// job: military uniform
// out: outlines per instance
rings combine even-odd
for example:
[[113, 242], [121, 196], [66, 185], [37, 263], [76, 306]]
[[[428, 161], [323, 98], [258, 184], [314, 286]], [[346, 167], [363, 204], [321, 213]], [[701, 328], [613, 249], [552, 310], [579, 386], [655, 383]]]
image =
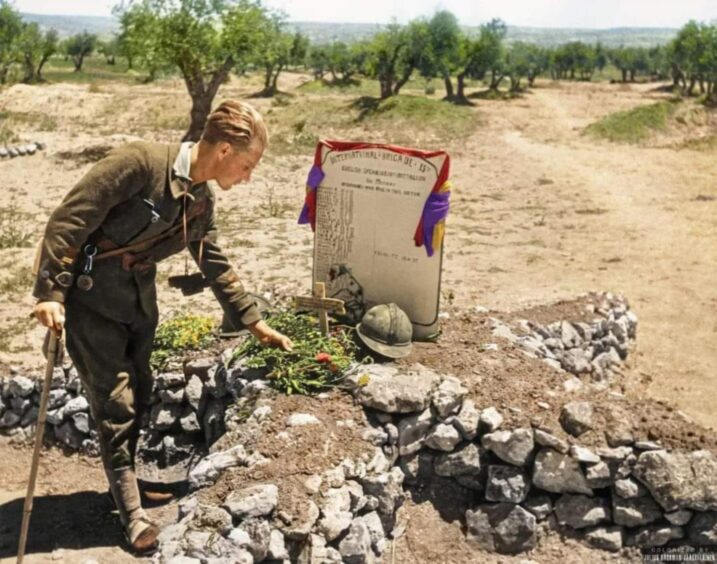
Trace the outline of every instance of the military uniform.
[[134, 142], [114, 150], [90, 170], [68, 194], [49, 219], [40, 251], [34, 295], [38, 300], [65, 302], [67, 349], [87, 390], [93, 415], [98, 428], [104, 463], [109, 470], [133, 465], [140, 415], [147, 406], [152, 385], [149, 361], [158, 317], [155, 280], [157, 262], [188, 247], [224, 311], [237, 327], [259, 321], [260, 314], [216, 242], [217, 232], [214, 219], [215, 196], [206, 182], [192, 187], [187, 179], [180, 178], [174, 169], [181, 146], [144, 142]]

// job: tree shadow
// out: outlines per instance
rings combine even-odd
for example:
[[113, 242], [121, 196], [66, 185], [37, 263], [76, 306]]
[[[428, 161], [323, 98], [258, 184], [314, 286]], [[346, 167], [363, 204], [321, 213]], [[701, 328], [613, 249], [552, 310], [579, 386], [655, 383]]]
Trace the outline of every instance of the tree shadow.
[[362, 96], [351, 102], [351, 107], [359, 111], [359, 115], [356, 119], [357, 122], [363, 121], [378, 111], [383, 99], [370, 96]]
[[[124, 537], [118, 517], [112, 513], [112, 506], [107, 494], [92, 491], [83, 491], [70, 494], [37, 496], [34, 500], [26, 548], [26, 553], [50, 553], [57, 549], [82, 549], [100, 547], [126, 546]], [[23, 512], [24, 498], [18, 498], [0, 505], [0, 558], [16, 558]]]
[[472, 93], [467, 96], [468, 99], [489, 100], [510, 100], [521, 96], [524, 92], [504, 92], [496, 90], [487, 89], [478, 91]]
[[458, 106], [474, 106], [475, 104], [469, 100], [469, 97], [464, 96], [460, 97], [456, 96], [451, 97], [445, 96], [442, 101], [448, 102]]
[[295, 98], [296, 96], [294, 93], [282, 91], [278, 89], [274, 90], [270, 89], [262, 89], [262, 90], [249, 94], [247, 98], [257, 99], [258, 98]]

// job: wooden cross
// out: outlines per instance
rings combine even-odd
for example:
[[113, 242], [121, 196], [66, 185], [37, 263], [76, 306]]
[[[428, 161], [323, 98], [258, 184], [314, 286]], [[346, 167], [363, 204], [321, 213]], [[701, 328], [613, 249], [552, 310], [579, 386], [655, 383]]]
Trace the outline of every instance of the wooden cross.
[[323, 336], [328, 336], [328, 329], [329, 329], [327, 312], [342, 314], [345, 313], [344, 301], [340, 299], [325, 297], [325, 284], [322, 282], [314, 282], [313, 296], [304, 297], [298, 296], [293, 298], [295, 309], [308, 309], [318, 311], [320, 330]]

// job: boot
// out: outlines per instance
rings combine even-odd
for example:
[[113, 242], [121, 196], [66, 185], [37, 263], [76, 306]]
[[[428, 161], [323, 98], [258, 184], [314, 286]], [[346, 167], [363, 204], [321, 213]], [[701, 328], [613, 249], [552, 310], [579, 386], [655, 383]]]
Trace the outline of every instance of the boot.
[[107, 472], [110, 478], [110, 488], [129, 544], [133, 552], [140, 554], [148, 554], [155, 551], [158, 545], [157, 538], [160, 532], [158, 527], [148, 519], [141, 505], [139, 490], [134, 472], [130, 467], [116, 469]]

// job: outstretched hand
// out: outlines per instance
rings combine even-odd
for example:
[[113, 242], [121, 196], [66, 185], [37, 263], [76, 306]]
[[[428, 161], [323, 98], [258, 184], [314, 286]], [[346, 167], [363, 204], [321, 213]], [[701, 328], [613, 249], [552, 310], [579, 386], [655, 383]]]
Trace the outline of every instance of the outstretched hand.
[[261, 320], [249, 327], [249, 329], [256, 339], [263, 345], [277, 347], [289, 352], [293, 350], [293, 343], [290, 338], [268, 326], [265, 321]]

